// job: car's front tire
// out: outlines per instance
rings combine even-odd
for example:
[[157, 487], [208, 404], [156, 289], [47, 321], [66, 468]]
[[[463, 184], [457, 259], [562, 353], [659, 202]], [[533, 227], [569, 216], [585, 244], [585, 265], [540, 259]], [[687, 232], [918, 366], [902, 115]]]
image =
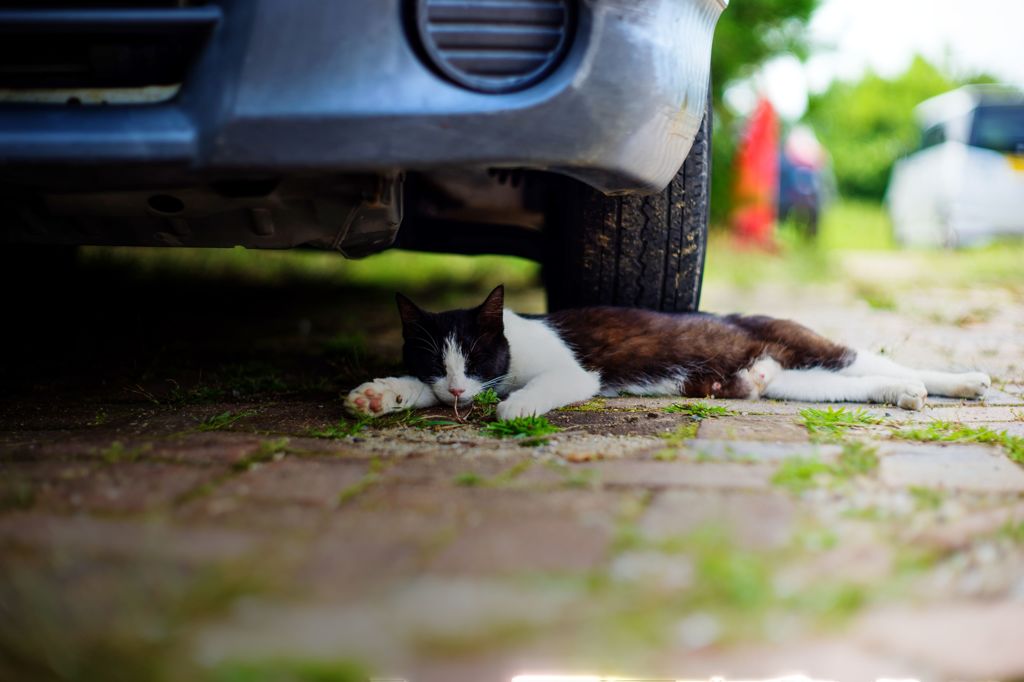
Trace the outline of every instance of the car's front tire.
[[558, 193], [549, 212], [550, 240], [544, 270], [549, 310], [592, 305], [614, 305], [678, 312], [693, 311], [698, 308], [704, 266], [710, 198], [711, 160], [711, 112], [710, 98], [704, 117], [687, 158], [671, 183], [662, 192], [647, 196], [607, 196], [578, 181], [566, 179], [563, 192]]

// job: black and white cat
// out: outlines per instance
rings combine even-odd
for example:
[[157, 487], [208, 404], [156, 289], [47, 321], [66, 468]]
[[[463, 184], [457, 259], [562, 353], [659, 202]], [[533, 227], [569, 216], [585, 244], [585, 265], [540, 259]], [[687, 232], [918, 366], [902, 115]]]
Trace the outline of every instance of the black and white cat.
[[542, 316], [522, 316], [504, 308], [504, 289], [499, 285], [477, 309], [427, 313], [401, 294], [397, 296], [404, 337], [403, 357], [409, 376], [381, 378], [363, 384], [346, 396], [345, 407], [355, 414], [377, 416], [408, 408], [471, 402], [477, 393], [492, 387], [502, 399], [496, 410], [500, 419], [543, 414], [553, 409], [598, 395], [628, 394], [756, 399], [760, 397], [821, 402], [844, 401], [890, 403], [909, 410], [921, 410], [928, 394], [964, 398], [980, 398], [991, 384], [988, 375], [979, 372], [955, 373], [909, 369], [877, 355], [836, 344], [794, 322], [759, 316], [718, 316], [704, 313], [672, 314], [625, 308], [595, 307], [560, 311]]

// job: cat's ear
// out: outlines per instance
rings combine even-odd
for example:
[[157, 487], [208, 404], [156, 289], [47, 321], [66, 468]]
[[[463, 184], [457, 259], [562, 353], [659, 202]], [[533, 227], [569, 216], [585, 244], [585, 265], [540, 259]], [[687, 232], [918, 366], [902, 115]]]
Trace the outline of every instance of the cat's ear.
[[477, 310], [477, 316], [481, 326], [499, 331], [503, 331], [504, 289], [504, 285], [498, 285], [487, 297]]
[[400, 316], [403, 326], [410, 325], [423, 319], [426, 315], [425, 311], [418, 307], [412, 300], [400, 293], [396, 293], [396, 301]]

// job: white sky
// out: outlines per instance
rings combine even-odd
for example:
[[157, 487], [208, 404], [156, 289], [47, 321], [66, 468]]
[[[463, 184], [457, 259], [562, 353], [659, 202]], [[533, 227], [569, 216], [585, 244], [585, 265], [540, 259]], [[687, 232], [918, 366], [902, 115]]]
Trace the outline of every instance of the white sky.
[[[834, 78], [855, 79], [870, 67], [882, 75], [891, 76], [902, 72], [917, 52], [955, 75], [966, 75], [983, 71], [1024, 88], [1024, 0], [825, 0], [809, 24], [809, 39], [813, 47], [811, 59], [801, 65], [794, 57], [783, 56], [767, 64], [754, 82], [733, 87], [727, 96], [731, 105], [742, 111], [750, 108], [759, 87], [767, 93], [784, 118], [799, 118], [806, 106], [807, 91], [823, 91]], [[731, 0], [735, 2], [755, 2], [759, 0]]]

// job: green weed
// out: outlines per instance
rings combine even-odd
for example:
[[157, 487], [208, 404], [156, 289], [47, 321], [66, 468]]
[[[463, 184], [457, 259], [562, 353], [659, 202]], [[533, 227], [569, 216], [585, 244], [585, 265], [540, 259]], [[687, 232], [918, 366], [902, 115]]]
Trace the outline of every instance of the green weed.
[[343, 417], [336, 424], [309, 431], [308, 435], [316, 438], [335, 439], [340, 439], [355, 436], [364, 431], [374, 418], [367, 416], [363, 416], [353, 421]]
[[877, 470], [879, 463], [877, 449], [867, 443], [859, 442], [850, 442], [844, 444], [836, 465], [833, 468], [833, 475], [842, 478], [869, 475]]
[[29, 481], [19, 477], [6, 477], [0, 478], [0, 511], [27, 509], [33, 506], [35, 499], [35, 491]]
[[491, 437], [520, 439], [524, 445], [541, 445], [547, 442], [545, 436], [559, 432], [560, 428], [550, 423], [548, 419], [542, 416], [528, 416], [505, 420], [500, 420], [483, 425], [483, 433]]
[[237, 471], [246, 471], [259, 464], [279, 459], [286, 453], [289, 439], [286, 437], [268, 441], [262, 441], [254, 452], [233, 464], [232, 468]]
[[687, 415], [699, 421], [705, 419], [731, 415], [733, 413], [726, 408], [718, 406], [713, 406], [703, 402], [693, 402], [691, 403], [674, 403], [663, 408], [662, 411], [666, 413], [679, 413]]
[[871, 475], [877, 469], [879, 461], [876, 449], [865, 443], [854, 442], [845, 444], [835, 463], [827, 463], [812, 457], [795, 457], [784, 460], [772, 478], [773, 484], [786, 489], [795, 494], [799, 494], [811, 488], [821, 485], [836, 485], [855, 477]]
[[473, 399], [474, 406], [481, 410], [481, 418], [488, 419], [494, 417], [496, 412], [496, 405], [500, 402], [500, 398], [493, 388], [488, 388], [475, 395]]
[[577, 405], [570, 405], [558, 408], [558, 411], [567, 412], [593, 412], [604, 411], [607, 407], [606, 401], [602, 398], [598, 397]]
[[891, 434], [893, 438], [929, 442], [948, 442], [994, 444], [1002, 446], [1013, 461], [1024, 464], [1024, 436], [1014, 436], [1005, 431], [998, 432], [986, 426], [969, 427], [959, 423], [936, 420], [924, 425], [903, 429], [894, 429]]
[[673, 430], [659, 435], [660, 438], [667, 441], [669, 445], [674, 446], [682, 445], [685, 441], [695, 438], [699, 427], [699, 422], [695, 421], [693, 422], [685, 423], [678, 426]]
[[823, 477], [828, 476], [832, 470], [829, 465], [815, 458], [792, 457], [784, 460], [772, 478], [772, 483], [786, 489], [795, 494], [799, 494], [818, 485], [818, 481]]
[[121, 441], [114, 441], [106, 448], [99, 453], [104, 462], [108, 464], [114, 464], [125, 461], [129, 462], [137, 460], [142, 454], [151, 449], [151, 445], [143, 445], [132, 448], [127, 448]]
[[895, 299], [890, 291], [871, 285], [860, 283], [856, 286], [856, 294], [873, 309], [877, 310], [892, 311], [897, 309], [897, 304]]
[[800, 411], [800, 415], [809, 434], [816, 440], [837, 440], [843, 438], [851, 429], [883, 423], [882, 419], [873, 415], [862, 409], [830, 408], [823, 409], [809, 408]]
[[338, 497], [338, 506], [343, 505], [360, 495], [379, 483], [382, 477], [382, 473], [390, 466], [381, 460], [375, 458], [370, 462], [368, 470], [360, 480], [342, 490]]
[[372, 678], [365, 668], [354, 662], [311, 659], [274, 658], [268, 660], [250, 661], [230, 660], [219, 663], [210, 671], [208, 678], [209, 682], [362, 682]]
[[1008, 521], [998, 530], [998, 535], [1011, 541], [1018, 544], [1024, 543], [1024, 521]]
[[457, 474], [454, 478], [454, 484], [465, 487], [476, 487], [481, 486], [485, 483], [485, 478], [474, 472], [465, 472]]
[[913, 486], [909, 488], [909, 492], [914, 500], [915, 506], [918, 510], [931, 510], [938, 509], [943, 503], [944, 497], [941, 491], [929, 488], [917, 486]]
[[366, 338], [364, 334], [360, 332], [341, 332], [324, 342], [324, 350], [328, 353], [348, 356], [356, 360], [365, 354], [366, 346]]
[[244, 418], [252, 416], [257, 413], [253, 410], [249, 410], [235, 413], [231, 411], [226, 411], [216, 415], [211, 416], [199, 423], [197, 430], [205, 432], [210, 431], [224, 430], [230, 427], [240, 420]]

